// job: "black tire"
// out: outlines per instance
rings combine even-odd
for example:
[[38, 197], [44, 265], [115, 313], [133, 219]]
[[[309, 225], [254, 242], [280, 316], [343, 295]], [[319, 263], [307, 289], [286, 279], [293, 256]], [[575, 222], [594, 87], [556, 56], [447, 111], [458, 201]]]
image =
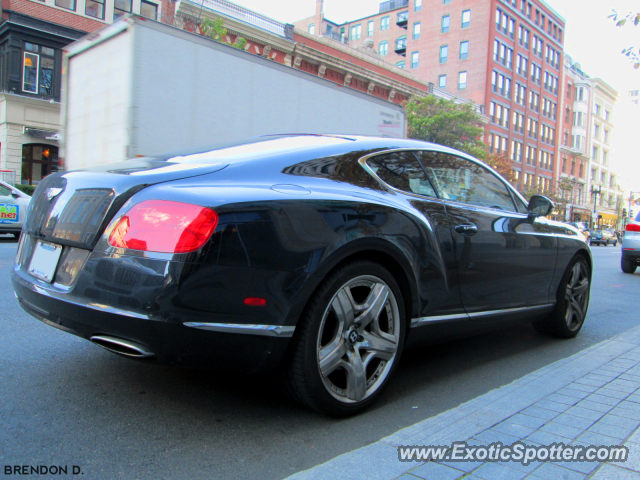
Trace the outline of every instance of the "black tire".
[[614, 241], [613, 246], [616, 247], [617, 245], [617, 241]]
[[581, 255], [576, 255], [569, 264], [562, 278], [557, 292], [555, 309], [547, 318], [533, 323], [534, 328], [540, 333], [563, 338], [573, 338], [578, 334], [584, 323], [588, 310], [590, 291], [590, 270], [586, 259]]
[[638, 265], [633, 264], [630, 260], [623, 257], [621, 260], [621, 269], [624, 273], [631, 274], [635, 273], [637, 266]]
[[281, 372], [287, 391], [299, 402], [322, 413], [337, 417], [346, 417], [363, 411], [378, 399], [398, 366], [403, 347], [406, 329], [406, 320], [401, 290], [391, 273], [379, 264], [368, 260], [358, 260], [342, 265], [329, 274], [313, 295], [298, 322], [288, 355], [282, 367]]

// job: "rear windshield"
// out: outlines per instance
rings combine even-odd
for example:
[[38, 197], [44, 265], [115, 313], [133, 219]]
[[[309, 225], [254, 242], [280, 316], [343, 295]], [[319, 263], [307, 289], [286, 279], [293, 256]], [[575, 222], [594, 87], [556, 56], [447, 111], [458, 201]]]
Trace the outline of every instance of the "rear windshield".
[[640, 222], [640, 211], [639, 211], [635, 218], [635, 221]]
[[346, 137], [323, 135], [297, 135], [290, 136], [256, 137], [235, 142], [230, 142], [151, 157], [154, 160], [165, 161], [173, 163], [194, 164], [214, 164], [222, 162], [231, 163], [247, 160], [257, 157], [275, 156], [304, 150], [315, 147], [335, 145], [354, 140]]

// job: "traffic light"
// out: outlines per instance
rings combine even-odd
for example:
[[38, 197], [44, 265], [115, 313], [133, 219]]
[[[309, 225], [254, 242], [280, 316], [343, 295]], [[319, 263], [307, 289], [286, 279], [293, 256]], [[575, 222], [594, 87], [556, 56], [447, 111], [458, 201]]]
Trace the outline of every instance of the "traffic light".
[[623, 208], [622, 213], [622, 217], [625, 218], [627, 217], [627, 209], [625, 208]]

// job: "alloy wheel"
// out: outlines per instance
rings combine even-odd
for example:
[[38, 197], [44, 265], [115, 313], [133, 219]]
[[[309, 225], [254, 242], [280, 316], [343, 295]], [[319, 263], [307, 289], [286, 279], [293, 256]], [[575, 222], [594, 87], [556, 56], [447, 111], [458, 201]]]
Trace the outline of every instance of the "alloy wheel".
[[324, 386], [333, 397], [343, 403], [355, 403], [364, 400], [370, 396], [383, 384], [391, 369], [395, 360], [400, 342], [400, 317], [397, 301], [391, 289], [386, 283], [379, 278], [371, 275], [364, 275], [352, 279], [342, 286], [333, 297], [325, 310], [320, 326], [317, 342], [317, 357], [318, 367]]
[[583, 262], [579, 261], [575, 263], [569, 276], [565, 294], [565, 320], [569, 330], [574, 330], [580, 328], [585, 318], [589, 297], [589, 278], [587, 269]]

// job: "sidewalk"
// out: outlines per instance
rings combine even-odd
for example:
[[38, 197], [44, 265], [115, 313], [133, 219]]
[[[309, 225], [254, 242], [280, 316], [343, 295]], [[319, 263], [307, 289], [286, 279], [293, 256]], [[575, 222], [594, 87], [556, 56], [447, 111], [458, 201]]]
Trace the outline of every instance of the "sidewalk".
[[[346, 453], [323, 464], [291, 476], [290, 480], [311, 480], [331, 478], [337, 480], [382, 480], [453, 479], [517, 480], [525, 478], [554, 480], [607, 479], [640, 479], [640, 326], [593, 346], [571, 357], [561, 360], [453, 409], [404, 429], [371, 445]], [[470, 444], [489, 444], [499, 441], [508, 446], [520, 440], [527, 444], [549, 445], [555, 442], [583, 445], [626, 445], [629, 449], [629, 458], [625, 463], [569, 462], [539, 462], [525, 466], [517, 462], [432, 463], [399, 461], [397, 447], [401, 445], [449, 445], [455, 441], [466, 441]]]

